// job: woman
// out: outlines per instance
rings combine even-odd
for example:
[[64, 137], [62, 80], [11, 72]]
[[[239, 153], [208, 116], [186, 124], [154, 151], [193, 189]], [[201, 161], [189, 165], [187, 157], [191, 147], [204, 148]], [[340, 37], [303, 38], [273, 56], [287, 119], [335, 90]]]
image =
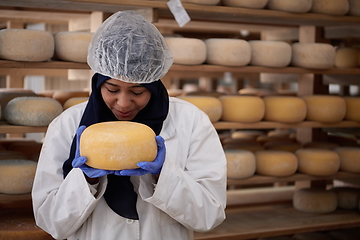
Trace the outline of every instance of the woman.
[[[95, 73], [92, 79], [92, 92], [88, 102], [76, 105], [66, 110], [49, 125], [40, 156], [32, 193], [34, 212], [37, 225], [57, 239], [105, 240], [118, 239], [144, 239], [148, 240], [171, 239], [193, 239], [193, 231], [206, 231], [217, 226], [225, 219], [226, 187], [226, 160], [218, 136], [207, 116], [190, 103], [174, 98], [169, 98], [166, 89], [159, 79], [166, 74], [172, 63], [172, 56], [163, 38], [154, 26], [135, 12], [126, 11], [113, 14], [99, 28], [94, 35], [89, 47], [88, 62], [91, 68]], [[84, 128], [96, 123], [117, 120], [135, 121], [146, 124], [154, 130], [159, 148], [158, 155], [152, 163], [139, 163], [139, 168], [119, 171], [109, 171], [92, 168], [86, 165], [86, 158], [79, 155], [79, 139]]]

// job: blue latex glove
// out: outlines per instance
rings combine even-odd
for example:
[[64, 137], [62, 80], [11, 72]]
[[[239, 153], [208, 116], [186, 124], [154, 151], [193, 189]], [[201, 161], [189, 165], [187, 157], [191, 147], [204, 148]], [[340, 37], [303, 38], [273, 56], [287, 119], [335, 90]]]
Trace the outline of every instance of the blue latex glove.
[[84, 156], [80, 156], [80, 137], [83, 131], [85, 130], [86, 126], [80, 126], [77, 131], [76, 134], [76, 146], [75, 157], [73, 161], [72, 162], [72, 166], [75, 168], [79, 168], [90, 178], [95, 178], [114, 173], [114, 171], [105, 170], [93, 168], [86, 165], [87, 158]]
[[160, 173], [162, 167], [165, 160], [166, 150], [164, 142], [164, 139], [160, 136], [156, 136], [155, 138], [157, 143], [158, 149], [157, 155], [154, 161], [150, 162], [145, 162], [147, 161], [137, 163], [138, 169], [133, 169], [117, 171], [114, 173], [115, 175], [130, 176], [140, 176], [149, 173], [154, 175]]

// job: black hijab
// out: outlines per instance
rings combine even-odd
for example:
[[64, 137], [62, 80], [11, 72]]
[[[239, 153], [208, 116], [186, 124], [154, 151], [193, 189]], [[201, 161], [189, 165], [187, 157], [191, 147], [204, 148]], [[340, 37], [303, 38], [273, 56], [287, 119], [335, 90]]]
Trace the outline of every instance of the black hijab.
[[[107, 203], [112, 210], [121, 216], [131, 219], [138, 219], [138, 215], [136, 209], [137, 194], [134, 190], [129, 176], [118, 176], [112, 174], [107, 175], [108, 183], [104, 196]], [[139, 84], [148, 89], [151, 93], [151, 97], [146, 107], [141, 110], [132, 121], [142, 123], [152, 128], [156, 135], [159, 135], [162, 128], [163, 122], [167, 117], [169, 106], [169, 99], [167, 91], [165, 87], [160, 80], [149, 83]], [[95, 123], [111, 121], [118, 121], [114, 115], [105, 103], [102, 97], [100, 88], [103, 83], [111, 78], [97, 73], [96, 72], [92, 78], [92, 91], [89, 100], [82, 117], [79, 126], [85, 125], [87, 127]], [[76, 137], [75, 135], [71, 147], [69, 157], [63, 164], [63, 173], [65, 178], [72, 168], [72, 160], [74, 159], [76, 147]]]

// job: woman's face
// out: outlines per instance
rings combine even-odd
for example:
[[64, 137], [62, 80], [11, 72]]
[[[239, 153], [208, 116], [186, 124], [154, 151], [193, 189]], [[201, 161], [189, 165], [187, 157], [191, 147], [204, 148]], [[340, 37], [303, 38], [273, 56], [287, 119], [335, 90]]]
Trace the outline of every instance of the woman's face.
[[151, 97], [151, 92], [147, 89], [139, 84], [128, 83], [114, 79], [109, 79], [102, 84], [101, 89], [101, 93], [105, 103], [113, 113], [118, 120], [130, 121], [147, 105]]

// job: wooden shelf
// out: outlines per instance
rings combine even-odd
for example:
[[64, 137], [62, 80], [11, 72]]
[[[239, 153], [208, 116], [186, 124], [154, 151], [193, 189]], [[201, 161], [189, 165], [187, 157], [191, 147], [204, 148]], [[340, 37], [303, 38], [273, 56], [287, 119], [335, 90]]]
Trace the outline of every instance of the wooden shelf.
[[327, 214], [320, 214], [299, 212], [293, 208], [291, 204], [282, 205], [226, 209], [226, 219], [222, 224], [210, 231], [202, 233], [196, 232], [195, 235], [195, 240], [225, 240], [254, 239], [264, 237], [276, 236], [307, 232], [322, 231], [337, 229], [356, 227], [360, 226], [360, 215], [358, 211], [342, 210], [336, 210], [335, 212]]
[[0, 68], [7, 68], [5, 69], [12, 68], [33, 69], [90, 69], [90, 67], [85, 63], [68, 62], [64, 61], [56, 61], [36, 62], [24, 62], [5, 60], [0, 60]]
[[218, 130], [235, 129], [263, 129], [286, 128], [339, 128], [356, 127], [360, 127], [360, 122], [348, 121], [343, 121], [335, 123], [325, 123], [310, 121], [305, 121], [297, 123], [286, 123], [274, 122], [262, 121], [255, 123], [251, 123], [229, 122], [224, 122], [221, 121], [213, 123], [214, 127]]
[[36, 127], [26, 126], [22, 126], [10, 125], [6, 123], [2, 122], [0, 124], [0, 133], [45, 133], [47, 130], [47, 126]]
[[307, 175], [307, 174], [296, 173], [290, 176], [286, 177], [272, 177], [268, 176], [258, 175], [257, 174], [249, 178], [243, 179], [228, 179], [227, 181], [227, 185], [249, 185], [264, 184], [278, 182], [286, 182], [307, 181], [325, 180], [338, 179], [343, 179], [360, 178], [360, 174], [358, 173], [353, 173], [340, 171], [330, 176], [325, 176], [323, 177]]

